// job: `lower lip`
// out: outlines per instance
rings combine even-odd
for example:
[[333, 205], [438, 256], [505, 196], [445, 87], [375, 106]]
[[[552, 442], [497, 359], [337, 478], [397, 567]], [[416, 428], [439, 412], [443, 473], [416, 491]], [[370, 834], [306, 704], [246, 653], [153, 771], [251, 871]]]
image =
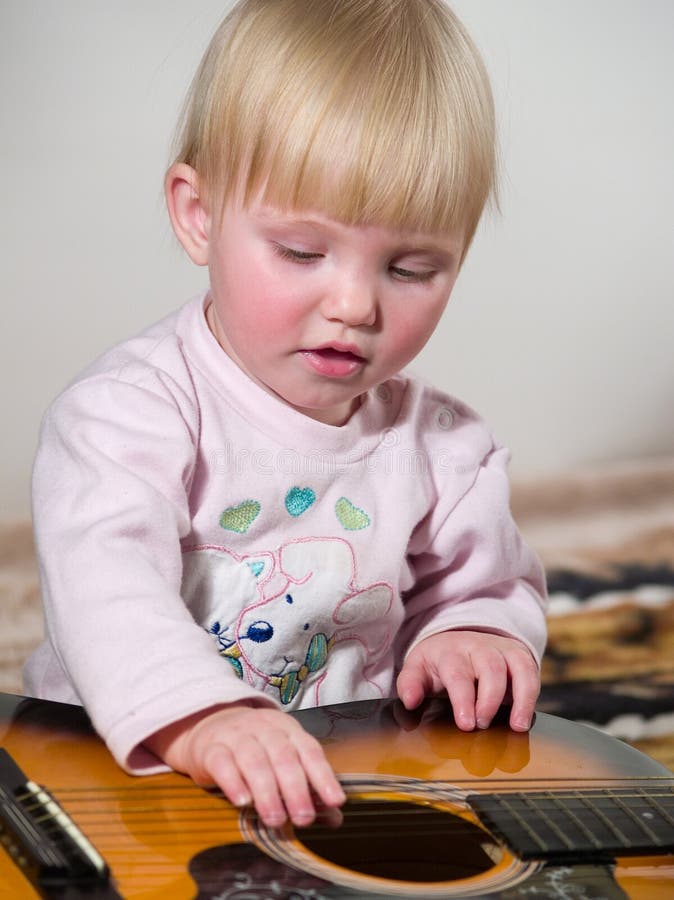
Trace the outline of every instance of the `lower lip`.
[[335, 378], [345, 378], [352, 375], [361, 370], [364, 365], [365, 360], [352, 354], [327, 349], [325, 350], [309, 350], [301, 351], [301, 355], [313, 370], [323, 376]]

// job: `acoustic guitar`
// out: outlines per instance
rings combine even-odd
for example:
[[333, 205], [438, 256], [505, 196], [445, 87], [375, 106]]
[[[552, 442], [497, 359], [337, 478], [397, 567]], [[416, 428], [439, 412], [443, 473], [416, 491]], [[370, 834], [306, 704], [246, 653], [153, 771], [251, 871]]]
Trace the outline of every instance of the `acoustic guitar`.
[[303, 711], [296, 714], [306, 728], [319, 737], [347, 792], [343, 825], [271, 830], [263, 827], [252, 810], [236, 810], [216, 792], [196, 787], [189, 779], [173, 773], [137, 778], [127, 776], [115, 763], [79, 708], [0, 694], [0, 896], [10, 898], [197, 898], [201, 900], [333, 900], [337, 898], [531, 898], [671, 900], [674, 896], [674, 774], [646, 756], [592, 728], [539, 713], [529, 734], [515, 734], [502, 722], [483, 732], [464, 733], [455, 728], [447, 703], [434, 699], [412, 714], [395, 701], [363, 702]]

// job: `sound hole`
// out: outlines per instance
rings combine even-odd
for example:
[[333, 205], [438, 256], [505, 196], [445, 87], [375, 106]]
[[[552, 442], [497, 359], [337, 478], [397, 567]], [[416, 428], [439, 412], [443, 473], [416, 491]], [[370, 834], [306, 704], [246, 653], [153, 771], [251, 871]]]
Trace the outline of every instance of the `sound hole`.
[[473, 823], [434, 807], [410, 802], [363, 800], [354, 799], [347, 802], [343, 809], [344, 823], [337, 829], [318, 825], [296, 830], [296, 837], [308, 850], [325, 860], [344, 868], [374, 877], [399, 881], [430, 882], [450, 881], [477, 876], [492, 868], [500, 851], [486, 833]]

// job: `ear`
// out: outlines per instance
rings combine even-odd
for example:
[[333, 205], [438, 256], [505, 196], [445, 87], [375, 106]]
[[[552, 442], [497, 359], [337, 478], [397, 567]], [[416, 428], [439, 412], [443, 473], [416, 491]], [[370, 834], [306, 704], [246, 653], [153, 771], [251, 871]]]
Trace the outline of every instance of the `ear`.
[[167, 172], [164, 184], [166, 202], [173, 229], [178, 239], [192, 261], [197, 265], [203, 266], [208, 264], [210, 217], [199, 193], [198, 175], [193, 168], [183, 163], [175, 163]]
[[355, 622], [372, 622], [386, 615], [392, 606], [393, 594], [390, 586], [383, 584], [376, 584], [346, 597], [338, 604], [334, 611], [333, 616], [335, 623], [339, 625], [349, 625]]

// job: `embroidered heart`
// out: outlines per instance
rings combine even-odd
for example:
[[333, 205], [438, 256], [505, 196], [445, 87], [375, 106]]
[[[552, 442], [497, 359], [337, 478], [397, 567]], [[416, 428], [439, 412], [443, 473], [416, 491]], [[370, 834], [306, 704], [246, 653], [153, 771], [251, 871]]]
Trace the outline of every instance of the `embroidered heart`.
[[287, 511], [291, 516], [296, 517], [301, 515], [312, 506], [316, 498], [315, 492], [310, 488], [305, 488], [293, 487], [287, 493], [285, 499], [285, 504]]
[[342, 497], [337, 502], [335, 506], [335, 512], [340, 523], [346, 530], [358, 530], [363, 529], [369, 526], [371, 521], [367, 513], [363, 510], [357, 507], [346, 498]]
[[220, 518], [220, 524], [224, 529], [236, 532], [241, 534], [245, 533], [259, 514], [261, 509], [259, 502], [252, 500], [247, 500], [234, 507], [231, 507], [224, 510]]

